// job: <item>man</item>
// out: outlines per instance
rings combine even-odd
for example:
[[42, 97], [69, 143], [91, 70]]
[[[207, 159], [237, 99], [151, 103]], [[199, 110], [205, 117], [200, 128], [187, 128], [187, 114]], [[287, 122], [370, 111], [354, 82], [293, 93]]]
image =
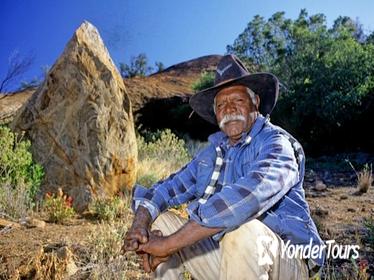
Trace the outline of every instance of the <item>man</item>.
[[[134, 189], [133, 206], [136, 211], [133, 224], [125, 238], [124, 251], [135, 251], [143, 257], [143, 264], [146, 271], [156, 270], [154, 277], [164, 279], [178, 279], [185, 267], [195, 279], [306, 279], [315, 274], [323, 264], [324, 252], [312, 257], [305, 255], [291, 256], [286, 254], [285, 244], [300, 244], [306, 246], [324, 246], [311, 217], [302, 186], [304, 174], [304, 153], [299, 143], [284, 130], [270, 123], [269, 116], [277, 101], [279, 84], [277, 79], [274, 75], [267, 73], [250, 74], [239, 59], [232, 55], [225, 55], [220, 61], [217, 67], [214, 86], [195, 94], [190, 101], [191, 107], [204, 119], [219, 126], [221, 131], [209, 136], [210, 145], [204, 149], [189, 163], [177, 173], [147, 189], [138, 186]], [[188, 202], [188, 222], [166, 210], [170, 207]]]

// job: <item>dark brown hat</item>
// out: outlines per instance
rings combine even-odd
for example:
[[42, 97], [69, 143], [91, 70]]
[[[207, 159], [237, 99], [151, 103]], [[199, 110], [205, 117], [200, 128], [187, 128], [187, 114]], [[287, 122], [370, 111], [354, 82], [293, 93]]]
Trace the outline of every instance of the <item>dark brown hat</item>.
[[214, 86], [196, 93], [190, 99], [189, 103], [193, 110], [204, 119], [213, 124], [217, 124], [216, 117], [213, 108], [214, 99], [219, 90], [229, 86], [242, 85], [247, 87], [260, 97], [260, 106], [259, 110], [261, 114], [265, 116], [271, 113], [276, 104], [279, 93], [279, 81], [272, 73], [256, 73], [250, 74], [241, 61], [234, 55], [227, 55], [222, 57], [217, 66], [214, 84]]

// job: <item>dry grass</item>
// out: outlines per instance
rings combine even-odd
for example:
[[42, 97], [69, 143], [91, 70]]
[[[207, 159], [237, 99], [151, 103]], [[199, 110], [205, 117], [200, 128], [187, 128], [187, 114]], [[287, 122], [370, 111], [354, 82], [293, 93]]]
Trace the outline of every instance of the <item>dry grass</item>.
[[162, 160], [158, 160], [154, 158], [145, 158], [138, 163], [137, 176], [137, 183], [144, 186], [149, 187], [160, 180], [164, 179], [168, 176], [174, 171], [175, 167], [173, 163]]
[[20, 218], [25, 217], [29, 214], [31, 206], [31, 202], [29, 197], [27, 193], [27, 188], [25, 184], [21, 183], [15, 188], [9, 184], [4, 183], [0, 185], [0, 213], [4, 214], [8, 217], [15, 219], [19, 219]]
[[74, 275], [74, 279], [120, 279], [149, 279], [148, 275], [144, 273], [138, 261], [136, 254], [132, 252], [122, 254], [122, 248], [124, 236], [131, 225], [133, 217], [130, 206], [130, 197], [128, 196], [124, 200], [124, 208], [121, 218], [113, 220], [100, 222], [90, 234], [87, 238], [87, 244], [79, 255], [79, 269], [78, 274]]
[[355, 173], [357, 178], [357, 183], [358, 193], [356, 194], [360, 194], [367, 193], [367, 192], [373, 181], [372, 172], [372, 165], [365, 164], [363, 168], [360, 172], [357, 172], [355, 168], [352, 163], [348, 160], [346, 160], [351, 167]]
[[372, 172], [372, 166], [368, 167], [370, 166], [367, 164], [366, 164], [363, 169], [357, 175], [358, 183], [357, 181], [357, 186], [360, 193], [367, 193], [367, 192], [373, 181]]

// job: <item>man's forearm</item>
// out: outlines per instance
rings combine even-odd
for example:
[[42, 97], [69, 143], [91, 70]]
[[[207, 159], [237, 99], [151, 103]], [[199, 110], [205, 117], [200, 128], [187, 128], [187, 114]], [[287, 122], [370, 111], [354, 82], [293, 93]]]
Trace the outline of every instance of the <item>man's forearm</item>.
[[178, 231], [167, 237], [167, 247], [170, 255], [174, 253], [185, 247], [190, 246], [199, 241], [206, 238], [211, 236], [223, 230], [222, 228], [213, 228], [205, 227], [200, 225], [194, 221], [190, 220], [181, 228]]
[[124, 242], [123, 251], [133, 251], [138, 249], [139, 245], [148, 242], [148, 238], [149, 236], [148, 232], [152, 221], [152, 218], [148, 210], [144, 206], [139, 206], [137, 210], [131, 227], [126, 234]]
[[152, 221], [152, 219], [151, 215], [147, 208], [144, 207], [140, 205], [137, 209], [135, 215], [132, 226], [132, 228], [140, 227], [147, 228], [147, 230], [150, 226]]

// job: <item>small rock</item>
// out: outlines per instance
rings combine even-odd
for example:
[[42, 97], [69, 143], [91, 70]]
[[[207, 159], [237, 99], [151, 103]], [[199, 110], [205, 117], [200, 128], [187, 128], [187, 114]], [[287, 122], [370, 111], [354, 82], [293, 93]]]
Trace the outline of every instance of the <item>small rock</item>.
[[316, 183], [314, 189], [317, 191], [323, 191], [327, 189], [327, 188], [326, 184], [322, 183], [324, 182], [320, 180], [316, 180]]
[[68, 277], [70, 277], [74, 275], [79, 269], [75, 263], [73, 259], [70, 259], [66, 267], [66, 273]]
[[356, 212], [356, 209], [352, 208], [347, 208], [348, 213], [349, 212], [354, 212], [352, 213]]
[[68, 259], [72, 256], [72, 252], [70, 250], [67, 246], [62, 246], [64, 247], [59, 248], [56, 250], [57, 256], [60, 259], [64, 260]]
[[66, 273], [68, 277], [70, 277], [74, 275], [78, 270], [78, 268], [73, 259], [73, 254], [70, 249], [66, 246], [64, 246], [56, 250], [57, 257], [59, 258], [59, 259], [67, 261], [66, 269]]
[[345, 200], [349, 198], [348, 197], [347, 195], [341, 195], [340, 198], [341, 200]]
[[326, 217], [329, 213], [329, 211], [323, 208], [319, 207], [315, 208], [317, 209], [312, 210], [312, 214], [313, 214], [320, 217]]
[[12, 221], [1, 218], [0, 219], [0, 229], [3, 228], [18, 228], [20, 227], [18, 223], [12, 222]]
[[28, 228], [45, 228], [46, 224], [44, 221], [29, 217], [27, 217], [19, 220], [19, 223], [23, 226], [27, 227]]

